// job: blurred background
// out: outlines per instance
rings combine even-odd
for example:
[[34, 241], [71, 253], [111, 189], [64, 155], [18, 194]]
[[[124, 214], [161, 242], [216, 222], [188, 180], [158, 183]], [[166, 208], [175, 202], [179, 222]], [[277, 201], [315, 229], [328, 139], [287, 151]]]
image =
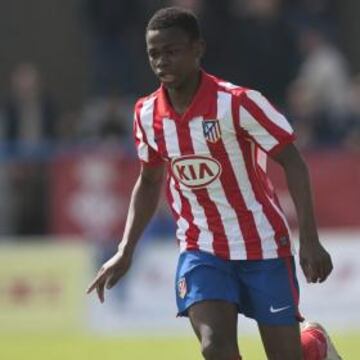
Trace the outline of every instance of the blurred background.
[[[155, 90], [158, 84], [148, 65], [143, 31], [152, 13], [162, 6], [175, 5], [191, 8], [198, 14], [207, 46], [203, 65], [206, 70], [234, 83], [260, 90], [287, 116], [297, 132], [297, 144], [302, 150], [311, 170], [317, 218], [322, 239], [333, 255], [336, 270], [324, 285], [308, 286], [299, 272], [302, 289], [302, 309], [306, 317], [318, 320], [333, 331], [346, 359], [359, 359], [360, 313], [357, 305], [360, 294], [360, 141], [360, 4], [357, 0], [103, 0], [13, 0], [0, 2], [0, 355], [5, 360], [22, 359], [25, 353], [28, 359], [89, 359], [108, 348], [105, 359], [151, 359], [152, 350], [156, 359], [199, 359], [196, 342], [179, 340], [192, 336], [187, 320], [175, 319], [175, 301], [173, 283], [177, 252], [172, 218], [164, 202], [143, 237], [132, 269], [126, 279], [109, 294], [106, 304], [101, 306], [91, 297], [85, 296], [85, 289], [99, 265], [115, 251], [124, 224], [131, 188], [139, 170], [132, 138], [132, 111], [135, 99]], [[271, 174], [296, 237], [295, 213], [280, 170], [272, 165]], [[253, 324], [240, 318], [239, 330], [251, 359], [263, 359]], [[132, 346], [107, 342], [110, 335], [129, 340]], [[145, 342], [156, 335], [159, 342]]]

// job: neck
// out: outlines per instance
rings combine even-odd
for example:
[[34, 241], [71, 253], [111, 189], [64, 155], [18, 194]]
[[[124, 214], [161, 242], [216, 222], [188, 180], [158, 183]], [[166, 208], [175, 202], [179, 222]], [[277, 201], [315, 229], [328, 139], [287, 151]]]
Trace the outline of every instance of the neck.
[[181, 114], [185, 113], [187, 109], [190, 105], [195, 94], [200, 84], [201, 78], [201, 73], [198, 69], [195, 74], [191, 74], [188, 79], [185, 80], [179, 87], [175, 88], [168, 88], [167, 91], [169, 99], [173, 107], [177, 113], [181, 115]]

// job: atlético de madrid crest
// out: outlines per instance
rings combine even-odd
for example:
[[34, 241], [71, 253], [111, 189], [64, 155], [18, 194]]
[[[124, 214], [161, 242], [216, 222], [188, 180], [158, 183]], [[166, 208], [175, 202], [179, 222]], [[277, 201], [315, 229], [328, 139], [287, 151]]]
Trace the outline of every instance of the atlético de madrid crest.
[[207, 141], [212, 143], [216, 143], [221, 137], [221, 130], [219, 120], [215, 119], [216, 120], [203, 120], [202, 124], [204, 136]]

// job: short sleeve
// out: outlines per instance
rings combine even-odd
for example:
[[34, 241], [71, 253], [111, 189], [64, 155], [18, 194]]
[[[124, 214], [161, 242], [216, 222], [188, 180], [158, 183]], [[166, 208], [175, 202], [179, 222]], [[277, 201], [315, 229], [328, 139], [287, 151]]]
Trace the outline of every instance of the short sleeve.
[[140, 117], [141, 115], [141, 106], [137, 103], [135, 106], [134, 114], [133, 133], [138, 157], [142, 164], [149, 166], [153, 166], [160, 165], [164, 161], [158, 153], [158, 152], [153, 149], [148, 143], [146, 134], [142, 126]]
[[241, 94], [239, 113], [239, 121], [240, 129], [242, 130], [267, 153], [271, 155], [274, 155], [281, 151], [284, 147], [295, 140], [295, 137], [293, 129], [286, 118], [277, 110], [271, 104], [260, 92], [252, 90], [247, 90]]

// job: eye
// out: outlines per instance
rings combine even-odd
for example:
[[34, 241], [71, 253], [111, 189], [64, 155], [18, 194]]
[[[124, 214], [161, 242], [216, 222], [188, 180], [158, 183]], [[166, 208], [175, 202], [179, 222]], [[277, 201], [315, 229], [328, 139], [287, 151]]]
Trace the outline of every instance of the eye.
[[181, 51], [181, 49], [179, 48], [172, 48], [167, 51], [168, 55], [173, 55], [171, 56], [175, 55], [178, 55]]
[[148, 55], [151, 59], [156, 59], [159, 55], [159, 53], [155, 51], [150, 51], [149, 50]]

